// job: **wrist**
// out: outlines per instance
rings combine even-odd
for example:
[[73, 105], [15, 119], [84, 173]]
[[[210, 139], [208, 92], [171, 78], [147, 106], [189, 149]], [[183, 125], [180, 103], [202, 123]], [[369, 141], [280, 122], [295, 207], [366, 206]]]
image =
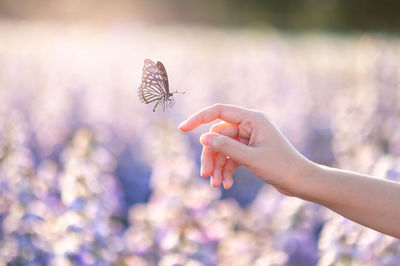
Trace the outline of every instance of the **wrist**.
[[319, 175], [321, 177], [320, 171], [322, 170], [320, 165], [309, 160], [304, 157], [305, 161], [301, 165], [295, 168], [295, 172], [292, 179], [290, 191], [292, 195], [299, 198], [306, 199], [310, 193], [310, 191], [316, 184]]

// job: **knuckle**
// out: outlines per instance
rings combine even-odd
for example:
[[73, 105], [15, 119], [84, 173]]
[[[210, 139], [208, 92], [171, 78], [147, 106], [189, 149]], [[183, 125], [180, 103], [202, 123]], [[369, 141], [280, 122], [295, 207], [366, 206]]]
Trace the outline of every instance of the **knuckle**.
[[220, 109], [222, 106], [222, 104], [220, 103], [216, 103], [211, 106], [216, 109]]
[[216, 104], [212, 105], [213, 110], [214, 109], [219, 113], [223, 111], [223, 109], [227, 107], [227, 105], [222, 103], [214, 103]]
[[210, 131], [213, 132], [217, 132], [219, 128], [219, 124], [215, 124], [211, 126]]
[[249, 137], [254, 127], [254, 122], [252, 121], [246, 121], [242, 123], [239, 126], [239, 131], [240, 131], [242, 136]]
[[223, 148], [225, 147], [227, 143], [227, 139], [223, 137], [219, 136], [216, 136], [214, 139], [213, 143], [215, 147], [219, 148]]
[[271, 121], [268, 115], [264, 112], [260, 111], [256, 111], [254, 117], [256, 121], [263, 122], [267, 121], [269, 122]]
[[261, 111], [256, 111], [255, 114], [256, 117], [260, 119], [266, 119], [267, 117], [266, 113], [265, 113]]
[[219, 117], [221, 113], [223, 108], [223, 104], [219, 103], [215, 103], [217, 104], [212, 105], [209, 110], [212, 112], [215, 117]]

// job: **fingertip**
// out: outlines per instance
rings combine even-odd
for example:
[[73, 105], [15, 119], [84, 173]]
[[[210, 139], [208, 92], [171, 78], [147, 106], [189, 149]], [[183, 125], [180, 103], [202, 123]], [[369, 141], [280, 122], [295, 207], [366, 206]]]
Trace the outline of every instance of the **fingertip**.
[[200, 176], [204, 178], [208, 177], [211, 175], [207, 173], [208, 172], [210, 171], [207, 171], [206, 173], [205, 169], [204, 168], [206, 167], [201, 166], [200, 172]]
[[209, 146], [211, 141], [212, 134], [206, 133], [200, 136], [200, 140], [201, 144], [206, 145], [204, 146]]
[[186, 123], [186, 120], [182, 122], [178, 125], [178, 129], [179, 129], [184, 132], [186, 132], [187, 131], [185, 127]]
[[233, 183], [233, 178], [232, 174], [228, 169], [224, 169], [223, 176], [223, 187], [226, 189], [230, 189], [232, 187]]
[[224, 175], [223, 185], [224, 189], [230, 189], [232, 187], [233, 183], [233, 179], [232, 177], [228, 178], [224, 178], [226, 177]]
[[210, 181], [210, 185], [211, 187], [216, 188], [215, 183], [214, 179], [215, 181], [215, 177], [212, 175], [211, 174]]
[[205, 178], [209, 177], [209, 175], [203, 172], [201, 172], [200, 176], [201, 174], [201, 177]]
[[232, 186], [233, 185], [227, 185], [223, 183], [223, 186], [225, 190], [229, 190]]
[[203, 168], [203, 170], [201, 172], [201, 176], [205, 178], [211, 176], [213, 171], [213, 165], [206, 164]]
[[233, 175], [235, 167], [235, 164], [233, 160], [229, 158], [226, 163], [222, 174], [223, 176], [223, 185], [225, 189], [230, 189], [233, 185], [234, 181], [233, 180]]

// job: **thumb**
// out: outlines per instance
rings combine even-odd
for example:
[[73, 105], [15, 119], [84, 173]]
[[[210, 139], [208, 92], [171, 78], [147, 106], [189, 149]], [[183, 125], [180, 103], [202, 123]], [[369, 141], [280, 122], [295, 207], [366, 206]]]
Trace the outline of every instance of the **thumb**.
[[251, 156], [250, 156], [253, 151], [251, 147], [240, 142], [234, 139], [220, 134], [214, 133], [204, 133], [200, 138], [200, 142], [208, 148], [215, 152], [218, 152], [230, 157], [237, 163], [246, 165], [249, 161]]

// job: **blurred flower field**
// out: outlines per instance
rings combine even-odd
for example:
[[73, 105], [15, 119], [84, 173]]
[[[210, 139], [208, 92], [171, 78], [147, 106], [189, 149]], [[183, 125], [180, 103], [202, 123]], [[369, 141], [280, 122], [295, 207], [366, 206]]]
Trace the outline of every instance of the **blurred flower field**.
[[[390, 36], [377, 36], [312, 34], [296, 35], [230, 29], [218, 30], [205, 28], [165, 27], [154, 28], [128, 24], [103, 27], [54, 25], [37, 23], [3, 23], [0, 30], [0, 265], [270, 265], [400, 265], [400, 241], [358, 225], [320, 206], [282, 195], [266, 184], [262, 184], [243, 169], [236, 174], [234, 187], [229, 191], [211, 188], [206, 179], [199, 177], [199, 159], [201, 148], [197, 137], [209, 127], [203, 126], [192, 134], [181, 134], [176, 126], [191, 113], [219, 101], [263, 110], [274, 120], [294, 145], [310, 159], [324, 164], [400, 181], [400, 40]], [[137, 88], [140, 84], [144, 58], [162, 61], [166, 66], [172, 90], [185, 90], [186, 95], [175, 95], [176, 104], [170, 112], [152, 112], [152, 106], [141, 104], [137, 98]]]

